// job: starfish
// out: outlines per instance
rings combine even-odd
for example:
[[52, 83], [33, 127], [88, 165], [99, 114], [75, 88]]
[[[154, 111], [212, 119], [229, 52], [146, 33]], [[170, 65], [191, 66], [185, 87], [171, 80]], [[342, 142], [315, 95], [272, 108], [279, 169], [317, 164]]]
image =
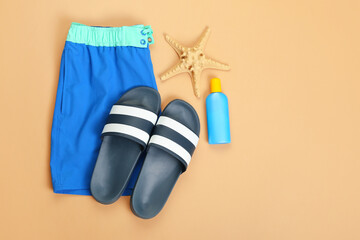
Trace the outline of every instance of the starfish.
[[170, 37], [169, 35], [165, 34], [165, 39], [176, 52], [181, 60], [166, 72], [160, 76], [160, 80], [166, 80], [178, 74], [186, 72], [189, 73], [192, 79], [193, 88], [195, 96], [199, 98], [200, 96], [200, 80], [201, 72], [205, 69], [209, 68], [221, 70], [230, 70], [229, 65], [219, 62], [209, 57], [205, 56], [204, 51], [205, 46], [210, 34], [210, 30], [207, 26], [196, 43], [193, 47], [186, 47], [182, 45], [175, 40]]

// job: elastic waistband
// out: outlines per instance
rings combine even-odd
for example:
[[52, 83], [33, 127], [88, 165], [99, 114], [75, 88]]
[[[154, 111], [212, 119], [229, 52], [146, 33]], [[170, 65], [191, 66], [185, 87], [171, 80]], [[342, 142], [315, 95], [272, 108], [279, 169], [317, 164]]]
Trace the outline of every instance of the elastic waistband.
[[153, 44], [154, 40], [152, 34], [153, 32], [150, 26], [139, 25], [118, 27], [110, 27], [88, 26], [82, 24], [76, 23], [72, 23], [67, 36], [67, 41], [94, 46], [104, 46], [108, 47], [127, 46], [137, 47], [142, 48], [146, 48], [149, 44]]

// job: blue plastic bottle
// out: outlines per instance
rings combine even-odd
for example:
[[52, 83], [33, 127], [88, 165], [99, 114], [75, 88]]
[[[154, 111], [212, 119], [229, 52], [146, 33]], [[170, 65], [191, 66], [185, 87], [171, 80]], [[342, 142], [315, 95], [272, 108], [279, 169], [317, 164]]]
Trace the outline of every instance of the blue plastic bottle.
[[211, 81], [211, 92], [206, 99], [206, 107], [208, 130], [208, 138], [209, 144], [223, 144], [231, 142], [230, 129], [229, 116], [228, 99], [226, 95], [221, 92], [221, 84], [220, 79], [214, 77]]

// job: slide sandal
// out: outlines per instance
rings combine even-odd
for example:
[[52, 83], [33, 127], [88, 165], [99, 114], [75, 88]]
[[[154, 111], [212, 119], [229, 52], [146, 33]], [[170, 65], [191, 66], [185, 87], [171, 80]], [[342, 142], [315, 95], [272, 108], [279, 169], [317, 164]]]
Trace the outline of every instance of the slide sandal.
[[136, 164], [140, 156], [147, 144], [161, 108], [161, 100], [158, 91], [149, 87], [136, 87], [126, 92], [111, 109], [110, 113], [101, 135], [102, 142], [91, 180], [90, 189], [93, 196], [97, 201], [103, 204], [110, 204], [116, 201], [122, 194], [125, 189]]
[[145, 159], [137, 181], [131, 197], [131, 208], [134, 214], [141, 218], [148, 219], [157, 215], [161, 210], [165, 204], [179, 176], [186, 170], [198, 142], [200, 129], [200, 124], [198, 116], [196, 112], [192, 106], [186, 102], [181, 100], [174, 100], [167, 105], [158, 120], [153, 133], [150, 139]]

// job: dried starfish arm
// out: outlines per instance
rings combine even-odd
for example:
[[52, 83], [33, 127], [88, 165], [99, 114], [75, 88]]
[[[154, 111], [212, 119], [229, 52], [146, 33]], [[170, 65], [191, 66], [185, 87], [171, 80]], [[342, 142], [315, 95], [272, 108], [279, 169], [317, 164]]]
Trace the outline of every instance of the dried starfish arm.
[[195, 71], [197, 72], [192, 71], [191, 73], [192, 77], [193, 90], [196, 97], [199, 98], [200, 96], [200, 81], [201, 71]]
[[206, 28], [201, 35], [199, 39], [196, 43], [194, 47], [195, 48], [203, 50], [205, 49], [205, 45], [206, 45], [208, 38], [209, 40], [210, 32], [211, 32], [209, 27], [206, 27]]
[[204, 68], [209, 68], [221, 70], [230, 70], [230, 66], [227, 64], [222, 63], [208, 57], [205, 57], [203, 65], [204, 63]]
[[186, 48], [184, 47], [178, 42], [169, 36], [170, 35], [165, 34], [165, 38], [166, 40], [173, 49], [175, 50], [179, 57], [180, 56], [181, 56], [184, 51], [186, 51]]
[[183, 67], [182, 68], [182, 63], [180, 62], [178, 63], [167, 71], [160, 76], [160, 79], [163, 80], [167, 80], [167, 79], [180, 73], [187, 72], [187, 69]]

